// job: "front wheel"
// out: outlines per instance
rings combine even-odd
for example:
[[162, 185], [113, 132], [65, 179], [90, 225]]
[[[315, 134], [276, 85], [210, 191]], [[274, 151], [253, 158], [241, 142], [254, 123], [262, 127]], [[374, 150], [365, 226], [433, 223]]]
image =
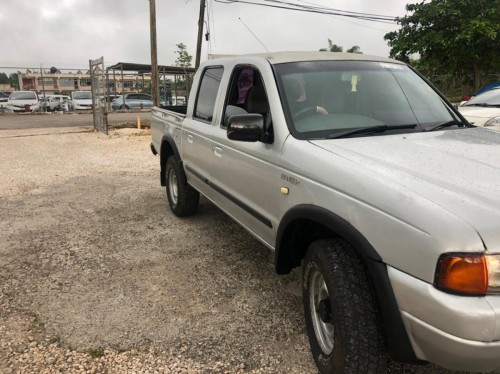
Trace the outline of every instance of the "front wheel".
[[364, 270], [361, 259], [350, 245], [342, 240], [330, 239], [314, 241], [308, 249], [303, 266], [303, 299], [307, 331], [313, 357], [321, 374], [342, 373], [385, 373], [387, 358], [381, 325], [373, 289]]
[[176, 216], [183, 217], [191, 215], [197, 211], [199, 204], [199, 199], [200, 197], [199, 192], [194, 189], [187, 183], [185, 175], [180, 163], [176, 160], [174, 156], [170, 156], [167, 160], [165, 174], [165, 181], [167, 197], [169, 205], [172, 211]]

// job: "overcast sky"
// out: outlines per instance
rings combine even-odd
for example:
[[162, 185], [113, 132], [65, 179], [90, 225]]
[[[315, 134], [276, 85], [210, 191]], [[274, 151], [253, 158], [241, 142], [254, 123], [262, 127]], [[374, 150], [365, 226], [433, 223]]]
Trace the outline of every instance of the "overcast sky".
[[[8, 73], [16, 72], [2, 67], [39, 67], [76, 68], [87, 69], [89, 60], [103, 56], [106, 65], [122, 62], [150, 63], [149, 14], [149, 0], [0, 0], [0, 70]], [[358, 44], [364, 53], [387, 56], [390, 51], [383, 37], [386, 33], [397, 29], [397, 24], [387, 24], [326, 15], [307, 13], [242, 4], [222, 4], [213, 0], [207, 0], [209, 18], [207, 21], [211, 31], [209, 43], [203, 40], [202, 61], [206, 59], [208, 54], [235, 54], [259, 52], [291, 50], [316, 50], [327, 46], [327, 38], [346, 49]], [[158, 64], [174, 65], [176, 45], [181, 42], [188, 46], [188, 52], [195, 58], [200, 0], [156, 0], [158, 56]], [[288, 0], [293, 3], [306, 4], [317, 4], [343, 10], [404, 17], [406, 0]]]

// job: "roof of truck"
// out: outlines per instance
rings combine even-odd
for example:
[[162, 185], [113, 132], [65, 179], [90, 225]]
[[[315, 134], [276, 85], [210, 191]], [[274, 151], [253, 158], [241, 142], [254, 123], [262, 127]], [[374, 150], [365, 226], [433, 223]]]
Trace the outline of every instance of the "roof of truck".
[[[298, 51], [296, 52], [277, 52], [241, 55], [238, 57], [254, 57], [266, 59], [272, 64], [278, 64], [291, 62], [312, 61], [330, 60], [359, 61], [370, 61], [385, 62], [403, 64], [402, 62], [392, 59], [384, 57], [362, 54], [335, 52], [304, 52]], [[234, 59], [237, 55], [229, 58]], [[229, 56], [224, 56], [223, 59], [225, 59]]]

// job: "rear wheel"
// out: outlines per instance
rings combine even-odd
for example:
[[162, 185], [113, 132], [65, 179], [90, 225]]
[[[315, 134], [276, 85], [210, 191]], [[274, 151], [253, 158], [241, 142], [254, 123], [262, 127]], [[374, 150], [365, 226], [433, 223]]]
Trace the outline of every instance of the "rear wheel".
[[165, 181], [167, 197], [170, 208], [175, 215], [181, 217], [192, 215], [197, 211], [200, 197], [199, 192], [194, 189], [187, 183], [185, 175], [180, 163], [176, 160], [174, 156], [171, 156], [167, 159], [165, 175]]
[[128, 109], [130, 108], [126, 105], [122, 104], [120, 107], [120, 109]]
[[303, 299], [307, 331], [313, 356], [320, 373], [385, 373], [387, 359], [385, 345], [373, 289], [370, 284], [363, 267], [362, 261], [349, 244], [341, 240], [331, 239], [314, 241], [309, 247], [303, 264]]

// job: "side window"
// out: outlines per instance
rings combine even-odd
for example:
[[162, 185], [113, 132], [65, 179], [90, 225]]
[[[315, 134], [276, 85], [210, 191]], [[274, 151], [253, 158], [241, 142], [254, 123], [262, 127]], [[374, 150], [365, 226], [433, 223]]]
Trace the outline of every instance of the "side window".
[[224, 128], [226, 128], [230, 116], [234, 115], [250, 113], [262, 114], [267, 128], [270, 128], [271, 120], [269, 105], [267, 95], [259, 71], [253, 67], [247, 66], [240, 66], [235, 68], [231, 80], [224, 110], [224, 120], [221, 125]]
[[214, 68], [209, 68], [204, 71], [198, 91], [194, 113], [193, 117], [206, 121], [212, 121], [215, 103], [223, 72], [223, 67], [216, 67]]

